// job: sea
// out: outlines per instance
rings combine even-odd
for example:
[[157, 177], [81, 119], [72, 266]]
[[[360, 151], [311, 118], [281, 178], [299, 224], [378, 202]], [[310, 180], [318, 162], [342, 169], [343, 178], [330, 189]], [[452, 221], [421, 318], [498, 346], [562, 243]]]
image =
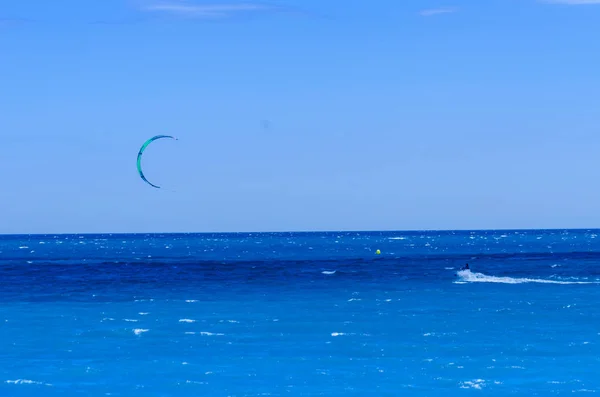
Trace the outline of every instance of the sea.
[[0, 396], [125, 396], [129, 397], [214, 396], [528, 396], [587, 395], [600, 391], [600, 230], [503, 230], [489, 231], [356, 232], [192, 234], [0, 235]]

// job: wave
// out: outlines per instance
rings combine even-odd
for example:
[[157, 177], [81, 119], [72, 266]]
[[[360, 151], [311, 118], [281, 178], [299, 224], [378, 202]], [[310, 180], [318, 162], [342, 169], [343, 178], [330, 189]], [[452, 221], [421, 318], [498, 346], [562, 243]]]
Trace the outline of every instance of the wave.
[[469, 270], [461, 270], [456, 273], [460, 279], [454, 282], [459, 284], [477, 282], [494, 283], [514, 284], [531, 283], [556, 284], [564, 285], [573, 284], [600, 284], [600, 281], [563, 281], [543, 279], [522, 278], [504, 277], [492, 276], [481, 273], [473, 272]]

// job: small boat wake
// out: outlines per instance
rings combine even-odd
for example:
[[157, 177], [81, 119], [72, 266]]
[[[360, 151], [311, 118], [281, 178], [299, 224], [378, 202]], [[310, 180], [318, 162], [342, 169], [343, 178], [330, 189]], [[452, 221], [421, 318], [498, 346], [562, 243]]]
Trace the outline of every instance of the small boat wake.
[[531, 283], [552, 284], [559, 284], [563, 285], [576, 284], [600, 284], [600, 281], [565, 281], [542, 279], [524, 278], [502, 277], [492, 276], [481, 273], [473, 272], [468, 269], [464, 270], [457, 271], [458, 280], [454, 281], [454, 283], [459, 284], [473, 283], [477, 282], [484, 283], [492, 283], [515, 284]]

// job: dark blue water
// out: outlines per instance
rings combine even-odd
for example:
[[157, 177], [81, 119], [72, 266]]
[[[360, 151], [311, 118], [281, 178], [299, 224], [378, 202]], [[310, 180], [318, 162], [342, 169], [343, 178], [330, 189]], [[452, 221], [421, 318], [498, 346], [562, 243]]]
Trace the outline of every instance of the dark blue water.
[[[557, 231], [431, 232], [159, 235], [72, 235], [0, 236], [0, 396], [384, 396], [493, 395], [546, 396], [600, 391], [600, 230]], [[457, 271], [468, 261], [471, 271]]]

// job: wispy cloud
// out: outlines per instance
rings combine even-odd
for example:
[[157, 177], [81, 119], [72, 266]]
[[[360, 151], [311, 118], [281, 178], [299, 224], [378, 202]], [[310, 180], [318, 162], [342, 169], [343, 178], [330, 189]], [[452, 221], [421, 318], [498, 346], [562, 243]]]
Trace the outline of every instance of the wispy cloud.
[[539, 2], [546, 3], [556, 4], [575, 5], [589, 5], [596, 4], [600, 5], [600, 0], [538, 0]]
[[0, 26], [6, 26], [20, 24], [28, 22], [30, 22], [30, 20], [17, 18], [0, 18]]
[[426, 17], [443, 14], [453, 13], [457, 11], [457, 9], [452, 7], [447, 7], [443, 8], [426, 9], [419, 12], [420, 15]]
[[248, 3], [204, 3], [202, 4], [183, 1], [164, 1], [160, 2], [147, 3], [141, 7], [144, 11], [153, 12], [159, 12], [188, 17], [205, 18], [220, 18], [242, 13], [276, 10], [276, 7], [258, 3], [246, 2]]

